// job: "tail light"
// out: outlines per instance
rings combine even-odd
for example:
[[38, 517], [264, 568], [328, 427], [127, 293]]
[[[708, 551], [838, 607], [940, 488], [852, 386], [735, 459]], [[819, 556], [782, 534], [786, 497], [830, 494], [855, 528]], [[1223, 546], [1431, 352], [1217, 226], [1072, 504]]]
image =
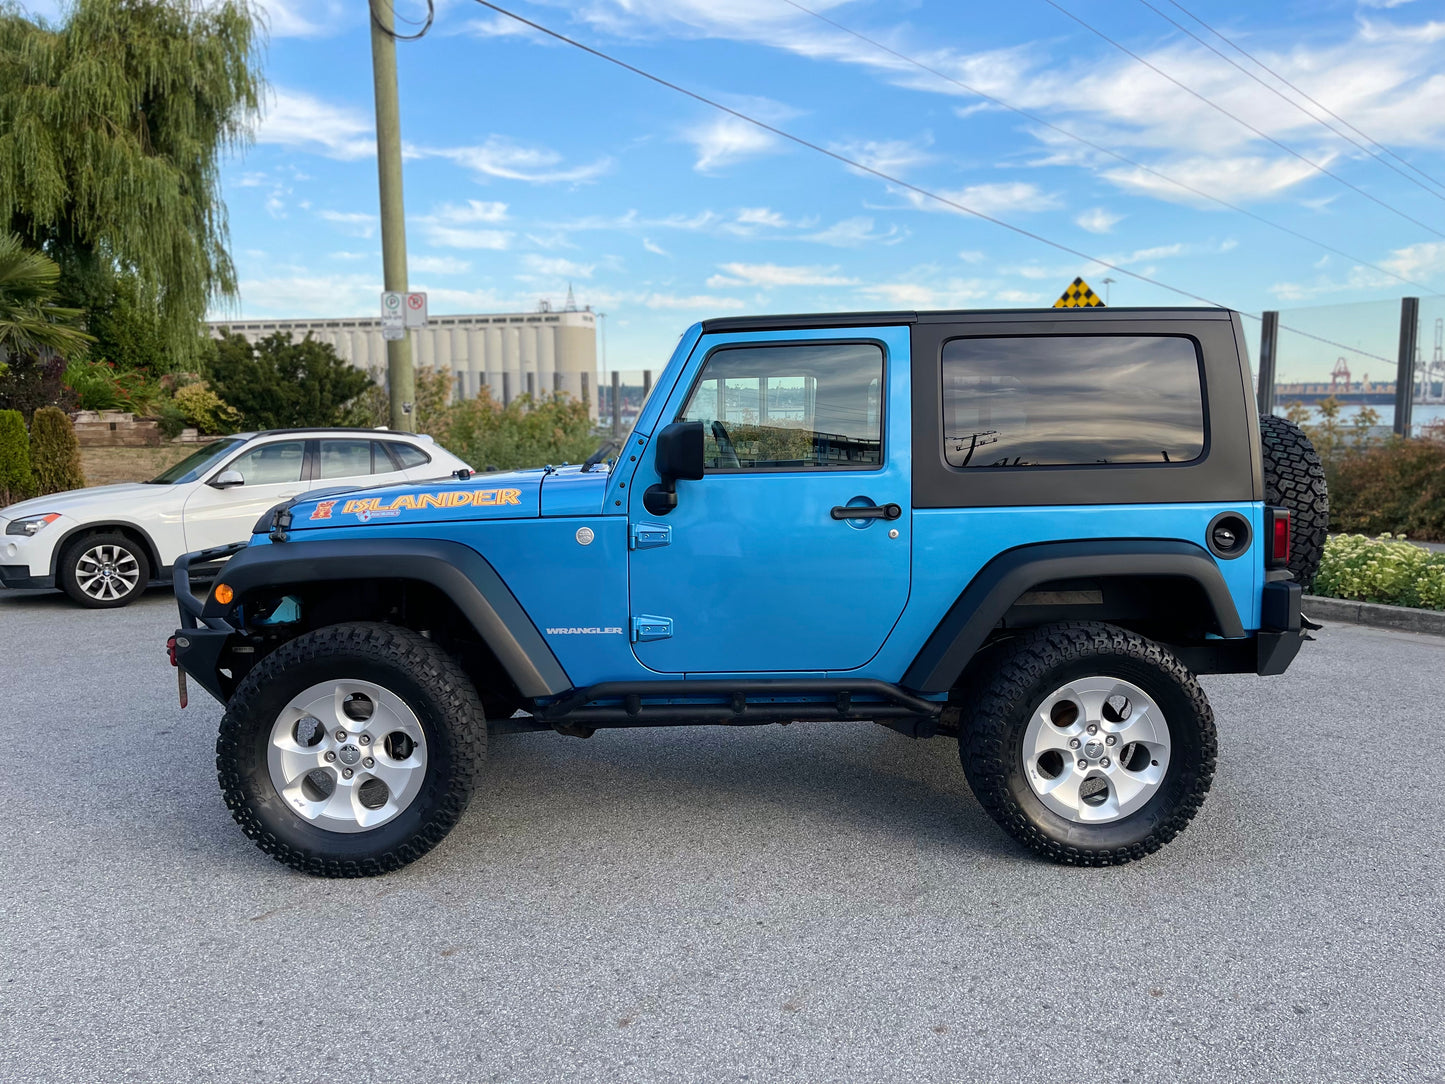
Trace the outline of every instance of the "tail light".
[[1287, 508], [1270, 507], [1265, 510], [1268, 518], [1268, 536], [1270, 540], [1270, 547], [1266, 564], [1270, 569], [1287, 567], [1290, 557], [1291, 514]]

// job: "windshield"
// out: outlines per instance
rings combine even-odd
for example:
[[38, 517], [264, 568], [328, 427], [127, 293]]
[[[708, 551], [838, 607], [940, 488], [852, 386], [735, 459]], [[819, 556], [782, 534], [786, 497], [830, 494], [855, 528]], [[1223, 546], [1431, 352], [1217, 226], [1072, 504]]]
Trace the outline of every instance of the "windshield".
[[159, 475], [150, 480], [148, 484], [180, 484], [194, 481], [215, 464], [245, 443], [242, 439], [223, 439], [201, 447]]

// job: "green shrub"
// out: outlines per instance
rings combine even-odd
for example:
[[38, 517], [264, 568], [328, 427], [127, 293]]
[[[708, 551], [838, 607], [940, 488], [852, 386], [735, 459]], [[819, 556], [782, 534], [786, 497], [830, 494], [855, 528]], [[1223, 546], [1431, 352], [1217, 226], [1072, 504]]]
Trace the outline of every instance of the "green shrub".
[[185, 411], [173, 401], [162, 404], [156, 412], [158, 427], [164, 439], [175, 440], [189, 424]]
[[30, 462], [29, 439], [22, 415], [17, 410], [0, 410], [0, 508], [24, 499], [33, 495], [34, 481]]
[[182, 413], [185, 421], [203, 434], [223, 434], [233, 431], [240, 421], [240, 413], [225, 402], [203, 382], [184, 385], [175, 392], [174, 404]]
[[36, 411], [31, 424], [30, 445], [31, 463], [36, 493], [40, 495], [83, 488], [86, 484], [82, 469], [79, 446], [72, 422], [66, 413], [56, 407], [45, 407]]
[[560, 392], [536, 401], [522, 395], [503, 408], [484, 388], [480, 397], [452, 405], [445, 413], [446, 425], [442, 433], [434, 433], [438, 442], [480, 471], [487, 468], [516, 469], [582, 461], [595, 451], [599, 440], [594, 436], [587, 405]]
[[1390, 534], [1383, 534], [1377, 540], [1360, 535], [1335, 535], [1328, 538], [1323, 559], [1312, 588], [1316, 595], [1445, 611], [1445, 553], [1434, 553]]
[[1328, 466], [1332, 529], [1376, 535], [1387, 532], [1430, 541], [1445, 541], [1445, 440], [1400, 440], [1338, 459]]
[[95, 411], [114, 410], [148, 414], [162, 394], [160, 386], [145, 370], [122, 371], [109, 361], [86, 359], [76, 359], [65, 368], [63, 380], [65, 388], [71, 392], [78, 409]]

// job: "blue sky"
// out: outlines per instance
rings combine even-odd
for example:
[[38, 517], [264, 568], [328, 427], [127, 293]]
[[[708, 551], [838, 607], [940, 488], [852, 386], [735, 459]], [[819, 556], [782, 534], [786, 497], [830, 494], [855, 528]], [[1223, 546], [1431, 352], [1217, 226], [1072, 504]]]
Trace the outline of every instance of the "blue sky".
[[[1248, 122], [1250, 131], [1039, 0], [1000, 4], [815, 0], [807, 5], [915, 60], [1177, 180], [1355, 257], [1351, 260], [1208, 201], [1007, 110], [777, 0], [516, 0], [515, 10], [653, 72], [882, 171], [1087, 254], [1242, 310], [1314, 308], [1321, 325], [1343, 335], [1339, 304], [1445, 291], [1445, 189], [1391, 170], [1189, 38], [1140, 0], [1066, 6], [1159, 69]], [[1173, 304], [1181, 298], [841, 165], [522, 28], [468, 0], [438, 0], [435, 26], [421, 42], [398, 44], [412, 288], [429, 290], [433, 313], [532, 309], [543, 296], [560, 303], [570, 281], [580, 302], [606, 312], [610, 367], [659, 367], [680, 331], [697, 318], [748, 312], [1048, 305], [1077, 273], [1119, 304]], [[369, 41], [364, 4], [327, 0], [268, 0], [270, 104], [254, 146], [224, 169], [243, 316], [348, 316], [376, 311], [380, 277]], [[1445, 5], [1429, 0], [1320, 0], [1263, 5], [1221, 0], [1179, 0], [1187, 9], [1366, 134], [1445, 184]], [[1168, 0], [1149, 2], [1270, 84], [1280, 85]], [[1282, 360], [1282, 375], [1313, 375], [1319, 360], [1302, 347]], [[1394, 355], [1388, 304], [1382, 329], [1358, 333], [1371, 350]], [[425, 2], [393, 0], [401, 17], [420, 18]], [[1320, 173], [1295, 154], [1321, 165], [1365, 194]]]

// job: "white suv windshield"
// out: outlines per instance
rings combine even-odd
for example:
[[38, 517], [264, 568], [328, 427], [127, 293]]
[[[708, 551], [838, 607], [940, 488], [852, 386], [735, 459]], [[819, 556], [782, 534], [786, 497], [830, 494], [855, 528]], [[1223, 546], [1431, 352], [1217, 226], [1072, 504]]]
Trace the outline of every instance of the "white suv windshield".
[[214, 464], [243, 445], [245, 441], [234, 439], [223, 439], [201, 447], [159, 475], [150, 480], [148, 484], [180, 484], [194, 481]]

